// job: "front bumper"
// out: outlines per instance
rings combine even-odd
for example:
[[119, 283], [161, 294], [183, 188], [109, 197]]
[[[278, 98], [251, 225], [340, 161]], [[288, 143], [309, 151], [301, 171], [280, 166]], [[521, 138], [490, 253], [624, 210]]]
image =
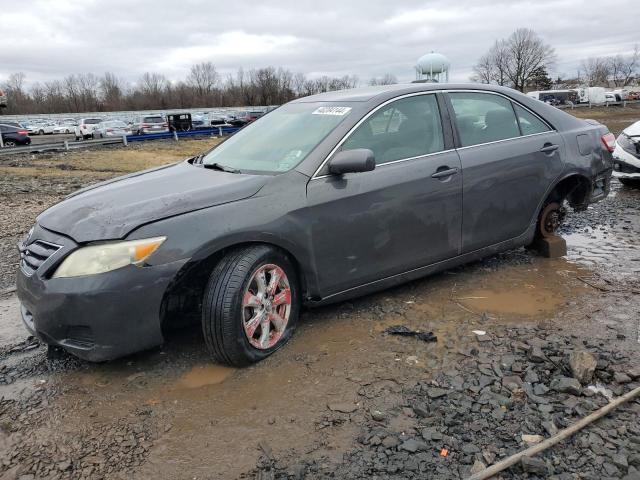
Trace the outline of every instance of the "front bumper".
[[[20, 268], [17, 278], [17, 292], [21, 305], [22, 318], [28, 330], [47, 344], [59, 346], [80, 358], [91, 361], [106, 361], [159, 345], [163, 342], [161, 327], [160, 312], [163, 296], [168, 285], [187, 260], [181, 260], [162, 265], [150, 266], [129, 266], [101, 274], [70, 278], [49, 278], [50, 273], [60, 261], [74, 249], [67, 238], [66, 244], [31, 275]], [[52, 242], [62, 243], [59, 237]], [[44, 230], [39, 228], [34, 234], [40, 233]]]
[[633, 179], [640, 179], [640, 159], [623, 149], [617, 144], [613, 154], [613, 176], [618, 178]]

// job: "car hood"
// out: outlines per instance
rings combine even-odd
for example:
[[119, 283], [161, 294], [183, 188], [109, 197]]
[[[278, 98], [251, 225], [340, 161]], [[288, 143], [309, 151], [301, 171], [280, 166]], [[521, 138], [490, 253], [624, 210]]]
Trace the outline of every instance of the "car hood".
[[78, 243], [122, 238], [141, 225], [188, 212], [247, 198], [256, 194], [268, 180], [267, 176], [236, 174], [197, 167], [187, 162], [182, 162], [113, 179], [78, 191], [42, 213], [37, 219], [38, 224], [47, 229], [70, 237]]
[[640, 121], [631, 125], [622, 131], [626, 134], [633, 137], [640, 136]]

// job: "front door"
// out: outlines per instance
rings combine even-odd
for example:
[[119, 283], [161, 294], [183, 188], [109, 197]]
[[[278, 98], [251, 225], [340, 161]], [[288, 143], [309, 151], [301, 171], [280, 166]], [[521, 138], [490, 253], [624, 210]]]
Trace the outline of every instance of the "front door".
[[376, 166], [374, 171], [341, 175], [323, 175], [310, 181], [307, 189], [309, 213], [312, 219], [312, 241], [320, 292], [325, 296], [458, 255], [460, 246], [462, 179], [458, 154], [453, 150], [445, 150], [442, 125], [435, 94], [422, 94], [397, 100], [379, 108], [344, 141], [339, 150], [367, 148], [375, 152]]

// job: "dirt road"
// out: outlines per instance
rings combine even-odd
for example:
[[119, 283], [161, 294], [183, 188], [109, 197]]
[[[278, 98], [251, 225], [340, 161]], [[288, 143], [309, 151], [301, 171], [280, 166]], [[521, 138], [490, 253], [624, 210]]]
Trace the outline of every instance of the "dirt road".
[[[173, 333], [163, 347], [107, 364], [88, 364], [63, 355], [48, 359], [46, 349], [27, 336], [20, 324], [17, 301], [11, 292], [0, 297], [0, 478], [100, 478], [217, 479], [240, 478], [458, 478], [507, 456], [569, 424], [639, 384], [640, 258], [637, 239], [640, 232], [640, 192], [615, 185], [612, 196], [584, 212], [571, 214], [563, 230], [570, 252], [564, 259], [545, 259], [520, 249], [354, 301], [305, 312], [292, 343], [260, 364], [240, 371], [215, 365], [208, 359], [198, 327]], [[128, 150], [114, 149], [5, 161], [0, 167], [0, 263], [0, 290], [10, 287], [17, 257], [13, 247], [41, 210], [77, 187], [124, 172], [180, 159], [203, 149], [202, 142], [165, 143]], [[634, 402], [540, 457], [511, 469], [503, 478], [636, 478], [640, 469], [640, 402]], [[586, 351], [596, 362], [582, 385], [573, 380], [569, 358], [579, 351]], [[436, 334], [436, 343], [384, 333], [388, 327], [398, 325]]]

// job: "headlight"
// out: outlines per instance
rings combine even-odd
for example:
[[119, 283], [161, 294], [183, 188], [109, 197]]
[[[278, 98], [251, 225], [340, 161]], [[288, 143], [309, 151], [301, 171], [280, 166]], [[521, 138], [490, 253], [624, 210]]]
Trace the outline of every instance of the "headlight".
[[618, 145], [624, 150], [634, 155], [638, 155], [638, 151], [635, 143], [629, 136], [624, 133], [622, 133], [618, 136], [617, 141]]
[[84, 276], [107, 272], [129, 265], [139, 264], [148, 258], [151, 254], [157, 250], [167, 237], [156, 237], [147, 239], [91, 245], [78, 249], [66, 258], [54, 273], [53, 278]]

